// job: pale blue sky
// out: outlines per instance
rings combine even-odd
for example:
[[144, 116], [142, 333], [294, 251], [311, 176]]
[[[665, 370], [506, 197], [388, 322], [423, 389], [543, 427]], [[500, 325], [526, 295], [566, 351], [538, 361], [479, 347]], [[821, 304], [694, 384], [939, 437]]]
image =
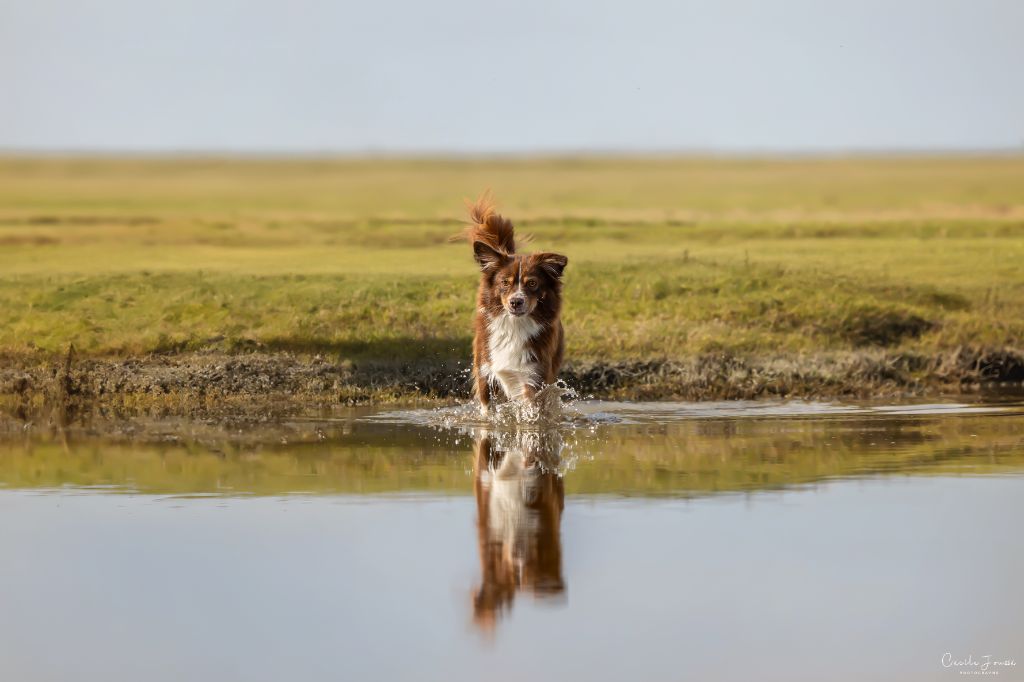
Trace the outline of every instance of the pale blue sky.
[[0, 148], [32, 150], [304, 152], [429, 152], [702, 151], [742, 152], [907, 149], [1021, 149], [1024, 144], [1024, 0], [882, 0], [668, 1], [520, 0], [498, 3], [463, 0], [330, 2], [318, 0], [0, 0]]

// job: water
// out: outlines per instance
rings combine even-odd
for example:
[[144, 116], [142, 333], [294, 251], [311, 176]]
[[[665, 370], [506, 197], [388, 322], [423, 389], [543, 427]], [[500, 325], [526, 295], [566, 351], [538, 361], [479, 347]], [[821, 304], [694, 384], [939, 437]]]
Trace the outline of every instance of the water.
[[581, 401], [553, 419], [480, 421], [472, 409], [343, 411], [269, 424], [94, 420], [58, 428], [3, 418], [0, 429], [0, 680], [476, 680], [654, 679], [763, 680], [961, 679], [961, 673], [999, 672], [1000, 680], [1024, 679], [1024, 547], [1018, 526], [1024, 507], [1024, 405], [1013, 402], [890, 406], [805, 403], [616, 403]]

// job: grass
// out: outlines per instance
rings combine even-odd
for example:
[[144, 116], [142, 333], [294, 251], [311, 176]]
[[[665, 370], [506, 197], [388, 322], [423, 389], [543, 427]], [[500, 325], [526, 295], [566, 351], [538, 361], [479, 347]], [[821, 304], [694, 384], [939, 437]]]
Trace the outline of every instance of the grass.
[[0, 353], [10, 356], [51, 356], [73, 342], [84, 355], [136, 355], [159, 351], [262, 348], [337, 355], [341, 358], [409, 361], [430, 353], [454, 358], [468, 355], [475, 272], [467, 246], [445, 242], [462, 220], [461, 199], [491, 186], [521, 231], [533, 234], [532, 248], [557, 250], [568, 254], [566, 319], [569, 360], [680, 359], [708, 353], [769, 357], [883, 348], [933, 354], [964, 347], [1020, 347], [1024, 331], [1024, 157], [751, 160], [687, 159], [422, 160], [0, 159]]

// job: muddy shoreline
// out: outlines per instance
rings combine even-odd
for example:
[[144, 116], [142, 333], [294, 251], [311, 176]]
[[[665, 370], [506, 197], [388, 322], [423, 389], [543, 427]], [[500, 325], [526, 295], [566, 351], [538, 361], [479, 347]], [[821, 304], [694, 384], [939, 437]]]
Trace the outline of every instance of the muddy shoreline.
[[[442, 404], [467, 399], [471, 389], [468, 363], [425, 361], [417, 363], [349, 362], [316, 355], [258, 352], [235, 354], [203, 352], [124, 358], [82, 357], [73, 351], [63, 358], [0, 357], [0, 403], [9, 409], [26, 410], [48, 407], [113, 410], [120, 413], [200, 415], [237, 414], [288, 414], [323, 406], [391, 403]], [[888, 399], [970, 393], [990, 384], [1024, 391], [1024, 351], [1013, 349], [960, 349], [934, 356], [884, 350], [767, 358], [710, 355], [679, 360], [663, 359], [615, 362], [568, 362], [560, 378], [583, 397], [631, 400], [713, 400], [770, 398], [857, 399]]]

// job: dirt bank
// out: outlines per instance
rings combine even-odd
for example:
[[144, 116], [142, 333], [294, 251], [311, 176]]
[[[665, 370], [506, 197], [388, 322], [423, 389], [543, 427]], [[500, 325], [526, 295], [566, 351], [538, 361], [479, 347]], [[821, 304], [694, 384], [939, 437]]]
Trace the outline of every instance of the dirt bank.
[[[79, 357], [73, 351], [68, 357], [41, 359], [26, 357], [0, 359], [0, 399], [9, 409], [62, 406], [164, 414], [286, 413], [314, 406], [389, 402], [436, 403], [464, 399], [470, 395], [469, 366], [434, 362], [417, 364], [360, 363], [286, 353], [193, 353], [124, 358]], [[687, 359], [620, 362], [572, 362], [563, 369], [562, 379], [584, 397], [640, 400], [755, 399], [765, 397], [810, 398], [887, 398], [964, 393], [995, 382], [1024, 383], [1024, 352], [1014, 349], [961, 349], [941, 355], [927, 356], [879, 351], [771, 358], [742, 358], [717, 354]]]

